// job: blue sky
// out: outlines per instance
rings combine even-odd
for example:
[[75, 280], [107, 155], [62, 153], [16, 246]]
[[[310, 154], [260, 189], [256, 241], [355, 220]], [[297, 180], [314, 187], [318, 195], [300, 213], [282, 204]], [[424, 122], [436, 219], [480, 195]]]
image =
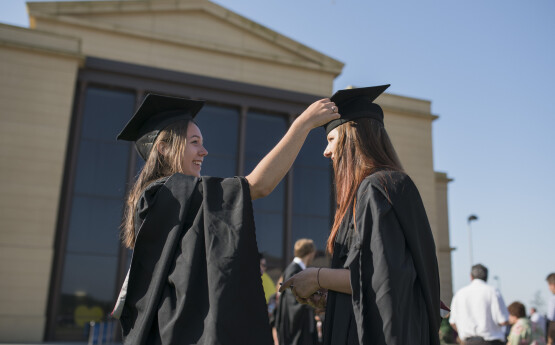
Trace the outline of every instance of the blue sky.
[[[334, 83], [335, 90], [351, 85], [364, 86], [390, 83], [389, 93], [432, 100], [432, 113], [441, 116], [433, 124], [434, 168], [446, 173], [455, 180], [449, 185], [449, 213], [451, 246], [458, 248], [452, 254], [454, 289], [458, 289], [469, 282], [469, 258], [467, 218], [470, 214], [478, 214], [479, 220], [472, 223], [474, 260], [490, 267], [490, 284], [500, 287], [507, 304], [520, 299], [528, 308], [537, 290], [545, 301], [550, 296], [545, 279], [548, 273], [555, 272], [555, 180], [552, 176], [555, 169], [555, 51], [555, 2], [551, 0], [458, 0], [383, 1], [365, 0], [215, 0], [218, 4], [345, 63], [343, 72]], [[0, 1], [0, 23], [29, 26], [23, 0]]]

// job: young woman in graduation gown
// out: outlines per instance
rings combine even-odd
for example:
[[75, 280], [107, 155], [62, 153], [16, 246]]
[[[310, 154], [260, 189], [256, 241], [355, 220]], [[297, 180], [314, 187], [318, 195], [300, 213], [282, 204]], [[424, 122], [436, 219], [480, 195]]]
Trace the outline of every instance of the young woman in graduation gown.
[[248, 176], [231, 178], [201, 177], [201, 166], [208, 153], [204, 146], [202, 134], [193, 119], [204, 104], [200, 101], [157, 95], [148, 95], [133, 117], [117, 138], [134, 142], [139, 153], [146, 162], [128, 196], [122, 232], [124, 246], [134, 249], [130, 269], [113, 313], [121, 322], [125, 344], [231, 344], [252, 345], [273, 344], [261, 281], [251, 201], [269, 194], [289, 170], [310, 130], [338, 117], [336, 105], [328, 99], [317, 101], [307, 108], [294, 122], [286, 134]]
[[439, 344], [440, 308], [439, 275], [434, 241], [423, 204], [417, 189], [408, 175], [404, 173], [400, 162], [384, 128], [382, 108], [372, 102], [390, 85], [338, 91], [331, 99], [337, 104], [341, 117], [325, 125], [328, 144], [323, 155], [333, 161], [337, 208], [327, 248], [332, 255], [331, 268], [310, 268], [284, 282], [281, 289], [291, 288], [299, 301], [326, 308], [324, 328], [324, 344], [420, 345]]

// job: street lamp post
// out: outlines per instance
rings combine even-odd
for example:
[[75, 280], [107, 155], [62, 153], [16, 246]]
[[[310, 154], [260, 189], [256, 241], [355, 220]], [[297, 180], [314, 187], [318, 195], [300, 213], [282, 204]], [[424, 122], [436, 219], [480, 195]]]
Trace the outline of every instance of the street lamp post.
[[467, 220], [468, 225], [469, 243], [469, 247], [470, 265], [471, 269], [473, 265], [473, 256], [472, 243], [472, 239], [471, 222], [479, 219], [478, 218], [476, 215], [470, 215]]

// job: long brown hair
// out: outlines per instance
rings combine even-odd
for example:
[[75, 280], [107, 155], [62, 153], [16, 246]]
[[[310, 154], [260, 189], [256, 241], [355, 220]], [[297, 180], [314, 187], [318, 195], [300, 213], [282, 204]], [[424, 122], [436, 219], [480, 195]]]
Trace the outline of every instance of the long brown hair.
[[383, 125], [378, 121], [368, 118], [362, 118], [355, 121], [351, 121], [337, 127], [338, 134], [333, 164], [337, 206], [333, 225], [327, 243], [327, 250], [333, 254], [334, 242], [340, 225], [349, 208], [354, 206], [357, 190], [364, 179], [371, 174], [380, 170], [387, 170], [402, 171], [403, 169], [395, 150]]
[[[128, 248], [133, 248], [136, 240], [135, 227], [135, 213], [137, 203], [144, 189], [153, 182], [161, 178], [172, 175], [179, 172], [183, 172], [182, 161], [181, 157], [186, 147], [186, 140], [188, 125], [193, 121], [185, 120], [180, 120], [168, 126], [160, 132], [154, 143], [150, 153], [136, 181], [130, 191], [127, 198], [121, 232], [121, 237], [124, 245]], [[160, 153], [157, 147], [162, 141], [166, 144], [167, 149], [164, 155]]]

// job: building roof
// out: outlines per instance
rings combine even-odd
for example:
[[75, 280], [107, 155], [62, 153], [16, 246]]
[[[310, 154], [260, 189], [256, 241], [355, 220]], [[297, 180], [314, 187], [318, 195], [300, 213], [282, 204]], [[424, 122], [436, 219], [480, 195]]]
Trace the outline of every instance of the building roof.
[[90, 1], [60, 2], [31, 2], [27, 3], [31, 26], [34, 29], [37, 20], [53, 21], [70, 25], [110, 31], [132, 36], [161, 41], [229, 54], [286, 65], [330, 73], [336, 76], [340, 74], [344, 64], [247, 18], [235, 13], [207, 0], [148, 0], [144, 1]]

